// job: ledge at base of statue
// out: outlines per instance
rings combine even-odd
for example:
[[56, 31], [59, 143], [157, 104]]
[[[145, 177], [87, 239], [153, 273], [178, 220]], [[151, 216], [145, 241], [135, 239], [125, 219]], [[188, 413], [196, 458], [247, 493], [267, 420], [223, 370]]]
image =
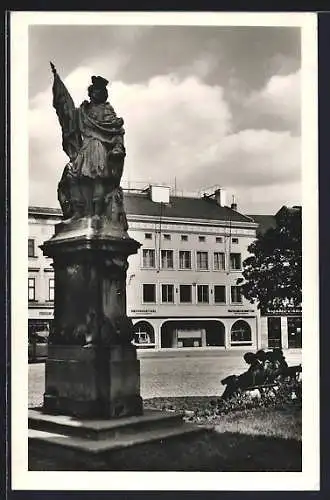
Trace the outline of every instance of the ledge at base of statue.
[[142, 414], [142, 400], [140, 396], [140, 377], [139, 360], [137, 360], [135, 347], [127, 345], [103, 346], [91, 346], [85, 347], [79, 346], [49, 345], [49, 356], [46, 362], [46, 376], [43, 412], [50, 414], [64, 414], [81, 418], [118, 418]]

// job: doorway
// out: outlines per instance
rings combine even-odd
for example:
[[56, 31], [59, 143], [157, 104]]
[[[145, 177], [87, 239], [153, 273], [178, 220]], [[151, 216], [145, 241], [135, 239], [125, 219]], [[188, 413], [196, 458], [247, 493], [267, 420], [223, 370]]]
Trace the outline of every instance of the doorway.
[[268, 347], [271, 348], [281, 348], [282, 346], [281, 333], [281, 317], [277, 316], [275, 317], [269, 317], [267, 318], [268, 340]]

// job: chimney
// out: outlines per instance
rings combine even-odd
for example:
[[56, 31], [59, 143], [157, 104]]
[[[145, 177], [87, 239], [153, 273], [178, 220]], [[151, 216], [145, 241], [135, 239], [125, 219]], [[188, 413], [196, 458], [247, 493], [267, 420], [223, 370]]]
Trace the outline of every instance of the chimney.
[[170, 200], [170, 187], [166, 186], [158, 185], [152, 185], [151, 184], [150, 189], [151, 200], [154, 202], [160, 203], [164, 203], [168, 204]]
[[226, 204], [226, 192], [223, 188], [219, 188], [215, 190], [214, 195], [216, 201], [219, 206], [225, 206]]
[[232, 197], [231, 209], [235, 211], [237, 211], [237, 203], [236, 203], [234, 195]]

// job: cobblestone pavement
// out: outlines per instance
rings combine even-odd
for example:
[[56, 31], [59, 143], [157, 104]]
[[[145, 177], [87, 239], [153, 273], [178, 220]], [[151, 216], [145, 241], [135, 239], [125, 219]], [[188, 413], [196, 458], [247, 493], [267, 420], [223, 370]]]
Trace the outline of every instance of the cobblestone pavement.
[[[245, 370], [247, 365], [243, 361], [243, 351], [235, 352], [222, 351], [212, 352], [208, 351], [200, 352], [181, 352], [170, 353], [166, 352], [156, 353], [150, 353], [144, 352], [139, 354], [141, 370], [141, 394], [143, 398], [175, 396], [214, 396], [222, 394], [224, 388], [219, 381], [226, 376], [233, 373], [239, 373]], [[44, 375], [45, 367], [44, 363], [29, 364], [29, 406], [34, 406], [42, 404], [44, 388]], [[283, 351], [290, 366], [301, 362], [301, 350]]]

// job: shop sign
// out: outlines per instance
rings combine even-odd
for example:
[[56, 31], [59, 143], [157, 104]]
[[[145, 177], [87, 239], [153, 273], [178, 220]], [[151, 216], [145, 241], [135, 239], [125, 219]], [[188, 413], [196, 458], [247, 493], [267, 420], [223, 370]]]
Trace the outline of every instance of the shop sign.
[[302, 312], [302, 309], [300, 308], [296, 308], [298, 309], [284, 309], [270, 310], [264, 311], [263, 310], [262, 315], [267, 316], [301, 316]]
[[253, 313], [255, 312], [254, 309], [228, 309], [229, 314], [230, 313], [234, 313], [240, 315], [244, 314]]
[[157, 312], [156, 309], [132, 309], [131, 312], [131, 314], [138, 314], [145, 315], [152, 314]]

